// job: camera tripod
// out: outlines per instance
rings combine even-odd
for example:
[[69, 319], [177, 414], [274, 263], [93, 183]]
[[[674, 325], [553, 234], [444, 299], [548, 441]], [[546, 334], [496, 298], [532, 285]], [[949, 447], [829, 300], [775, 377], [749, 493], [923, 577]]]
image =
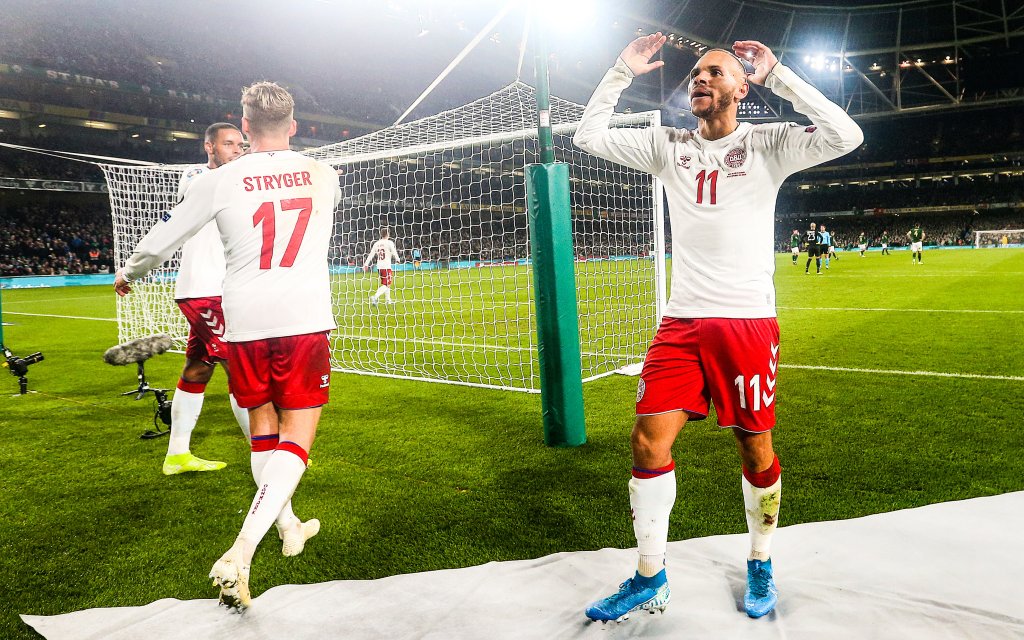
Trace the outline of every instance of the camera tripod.
[[[121, 393], [122, 396], [135, 395], [135, 400], [140, 400], [148, 393], [153, 393], [156, 403], [156, 407], [153, 419], [154, 429], [146, 431], [140, 435], [140, 439], [151, 439], [170, 434], [171, 416], [171, 401], [167, 399], [168, 389], [150, 387], [146, 379], [143, 362], [137, 362], [137, 375], [139, 383], [137, 388]], [[168, 428], [162, 428], [161, 423]]]

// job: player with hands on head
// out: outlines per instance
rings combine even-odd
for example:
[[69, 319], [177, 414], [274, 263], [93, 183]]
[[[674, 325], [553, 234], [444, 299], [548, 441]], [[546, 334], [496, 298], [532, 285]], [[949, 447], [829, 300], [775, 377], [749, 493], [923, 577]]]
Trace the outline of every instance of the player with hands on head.
[[[590, 605], [584, 613], [594, 621], [622, 620], [635, 610], [664, 610], [671, 596], [665, 566], [670, 514], [677, 497], [672, 447], [688, 419], [705, 419], [713, 403], [720, 427], [732, 430], [742, 462], [742, 495], [750, 539], [744, 607], [750, 617], [762, 617], [773, 610], [777, 600], [769, 546], [778, 521], [781, 499], [781, 467], [772, 444], [780, 344], [774, 285], [774, 214], [778, 190], [788, 175], [850, 152], [864, 140], [859, 127], [837, 106], [779, 62], [769, 47], [754, 40], [735, 41], [732, 52], [715, 48], [704, 53], [689, 73], [690, 108], [698, 123], [693, 131], [658, 126], [644, 129], [610, 129], [608, 125], [617, 101], [634, 77], [662, 67], [662, 61], [650, 61], [667, 40], [661, 33], [638, 37], [626, 47], [590, 98], [574, 138], [575, 144], [589, 153], [658, 177], [665, 186], [673, 234], [671, 292], [662, 323], [648, 351], [638, 385], [635, 422], [631, 437], [633, 471], [627, 487], [639, 551], [636, 571], [617, 592]], [[750, 83], [765, 86], [811, 120], [811, 126], [790, 123], [751, 124], [738, 122], [738, 104], [750, 92]], [[754, 70], [747, 74], [739, 57], [747, 60]]]
[[188, 189], [184, 199], [145, 236], [116, 278], [114, 288], [121, 296], [131, 292], [131, 283], [147, 274], [210, 221], [216, 222], [225, 251], [226, 273], [223, 284], [223, 306], [232, 375], [229, 382], [239, 405], [248, 409], [251, 432], [250, 463], [257, 490], [233, 545], [215, 562], [209, 576], [220, 589], [220, 603], [242, 610], [250, 605], [249, 576], [255, 550], [269, 528], [276, 523], [285, 557], [300, 554], [307, 540], [319, 531], [318, 520], [303, 522], [291, 514], [290, 500], [306, 469], [323, 405], [328, 402], [331, 372], [328, 333], [336, 327], [332, 309], [328, 252], [334, 228], [334, 212], [342, 197], [337, 172], [329, 165], [289, 150], [289, 139], [295, 134], [294, 99], [285, 89], [271, 82], [258, 82], [242, 91], [242, 130], [250, 137], [250, 153], [203, 177]]

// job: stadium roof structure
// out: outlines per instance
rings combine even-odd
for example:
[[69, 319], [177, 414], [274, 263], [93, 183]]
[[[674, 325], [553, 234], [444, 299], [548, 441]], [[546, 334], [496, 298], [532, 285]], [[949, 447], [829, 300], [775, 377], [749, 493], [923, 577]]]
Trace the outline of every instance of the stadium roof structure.
[[[1024, 102], [1024, 3], [1001, 0], [914, 0], [903, 2], [812, 1], [804, 3], [763, 0], [718, 0], [712, 12], [705, 3], [688, 0], [650, 0], [631, 4], [631, 21], [641, 25], [637, 33], [661, 31], [670, 38], [655, 100], [673, 107], [674, 95], [686, 89], [672, 81], [685, 78], [683, 71], [707, 48], [729, 48], [735, 39], [757, 39], [772, 47], [781, 60], [857, 118]], [[777, 119], [790, 107], [765, 91], [756, 91], [758, 97], [743, 115], [746, 119]]]

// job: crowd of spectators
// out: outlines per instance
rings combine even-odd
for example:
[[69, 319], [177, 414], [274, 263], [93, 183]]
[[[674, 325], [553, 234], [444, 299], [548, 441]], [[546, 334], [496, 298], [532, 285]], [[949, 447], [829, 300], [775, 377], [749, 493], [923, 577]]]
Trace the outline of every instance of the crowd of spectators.
[[53, 205], [36, 204], [7, 207], [0, 212], [0, 276], [52, 275], [102, 273], [111, 273], [113, 266], [113, 251], [112, 228], [109, 211], [101, 207], [83, 205], [79, 206], [65, 204]]

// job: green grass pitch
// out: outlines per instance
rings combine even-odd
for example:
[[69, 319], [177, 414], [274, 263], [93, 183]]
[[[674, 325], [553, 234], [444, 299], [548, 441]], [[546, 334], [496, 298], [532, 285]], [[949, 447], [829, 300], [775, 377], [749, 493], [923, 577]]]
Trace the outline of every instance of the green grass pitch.
[[[1024, 249], [925, 252], [925, 264], [913, 267], [908, 253], [843, 253], [824, 276], [808, 275], [780, 254], [776, 276], [782, 343], [776, 445], [786, 472], [782, 524], [837, 519], [1024, 489], [1024, 456], [1020, 456], [1024, 393]], [[248, 467], [248, 448], [230, 416], [223, 373], [216, 374], [192, 442], [195, 454], [229, 462], [222, 472], [165, 477], [159, 471], [167, 440], [140, 441], [138, 435], [152, 423], [153, 402], [118, 395], [135, 386], [135, 369], [106, 366], [100, 356], [117, 338], [113, 292], [96, 287], [3, 291], [5, 342], [18, 355], [42, 350], [46, 360], [29, 368], [30, 395], [17, 396], [17, 380], [4, 372], [0, 382], [0, 544], [1, 638], [36, 638], [16, 614], [53, 614], [93, 607], [140, 605], [162, 598], [213, 598], [205, 573], [234, 538], [254, 490]], [[320, 518], [324, 528], [299, 558], [281, 558], [277, 539], [268, 535], [254, 562], [252, 587], [256, 595], [278, 584], [360, 579], [534, 557], [561, 551], [634, 546], [626, 487], [636, 378], [613, 376], [585, 385], [589, 443], [573, 450], [544, 447], [537, 395], [351, 375], [337, 375], [307, 473], [293, 502], [297, 515]], [[675, 448], [680, 490], [669, 535], [674, 539], [745, 531], [737, 460], [732, 439], [709, 420], [688, 425]], [[151, 385], [173, 387], [183, 361], [179, 354], [165, 354], [146, 364]]]

